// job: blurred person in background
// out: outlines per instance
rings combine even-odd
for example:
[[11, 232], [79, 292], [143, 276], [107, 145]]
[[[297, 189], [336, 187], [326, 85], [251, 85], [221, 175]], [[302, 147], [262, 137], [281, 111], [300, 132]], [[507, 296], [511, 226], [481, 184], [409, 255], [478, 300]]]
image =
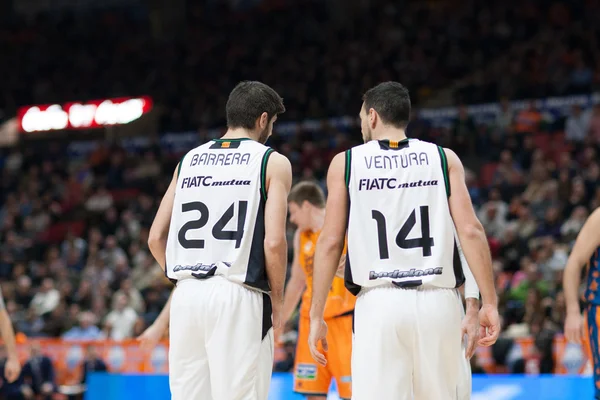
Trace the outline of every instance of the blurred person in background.
[[105, 332], [108, 337], [113, 340], [119, 341], [133, 337], [135, 325], [138, 319], [138, 315], [134, 309], [129, 305], [130, 301], [126, 294], [117, 292], [114, 296], [113, 308], [106, 317], [104, 325]]
[[577, 146], [581, 146], [585, 142], [589, 132], [591, 115], [589, 111], [583, 111], [581, 106], [577, 105], [573, 105], [571, 113], [567, 119], [565, 127], [565, 138], [571, 143]]
[[85, 353], [84, 360], [82, 364], [81, 384], [86, 384], [89, 373], [98, 372], [107, 372], [108, 370], [107, 364], [104, 361], [100, 355], [96, 346], [92, 345], [87, 345], [85, 349]]
[[[43, 354], [40, 343], [35, 341], [30, 344], [30, 356], [23, 368], [23, 376], [24, 384], [22, 389], [29, 394], [34, 394], [41, 400], [52, 400], [52, 395], [57, 389], [55, 373], [55, 369], [51, 359]], [[33, 398], [33, 396], [26, 396], [29, 398]]]
[[104, 334], [96, 325], [96, 316], [92, 313], [88, 311], [85, 311], [80, 313], [78, 317], [79, 321], [78, 325], [73, 327], [63, 334], [62, 337], [65, 340], [98, 340], [106, 338]]
[[60, 301], [60, 292], [55, 288], [55, 284], [53, 278], [44, 278], [41, 286], [38, 292], [33, 297], [30, 306], [37, 316], [42, 316], [49, 313], [57, 307]]
[[[310, 322], [309, 316], [312, 293], [312, 280], [314, 268], [314, 251], [325, 217], [325, 194], [315, 182], [303, 181], [292, 187], [288, 199], [289, 219], [297, 228], [294, 238], [294, 252], [290, 278], [287, 282], [282, 313], [282, 323], [287, 324], [301, 299], [298, 340], [295, 355], [294, 391], [304, 395], [310, 400], [315, 400], [327, 394], [332, 380], [336, 380], [339, 396], [343, 399], [351, 399], [351, 373], [350, 369], [352, 348], [352, 318], [356, 298], [345, 288], [342, 276], [345, 263], [345, 250], [340, 259], [338, 271], [329, 291], [324, 315], [330, 329], [327, 340], [330, 347], [326, 354], [327, 366], [317, 365], [313, 371], [309, 366], [314, 365], [308, 345]], [[276, 334], [277, 341], [282, 334], [283, 326]]]
[[121, 295], [125, 295], [128, 300], [127, 306], [132, 308], [138, 315], [142, 315], [145, 310], [145, 304], [141, 294], [137, 289], [132, 286], [132, 280], [128, 278], [121, 280], [120, 288], [114, 293], [112, 301], [112, 308], [115, 309], [117, 305], [117, 302]]

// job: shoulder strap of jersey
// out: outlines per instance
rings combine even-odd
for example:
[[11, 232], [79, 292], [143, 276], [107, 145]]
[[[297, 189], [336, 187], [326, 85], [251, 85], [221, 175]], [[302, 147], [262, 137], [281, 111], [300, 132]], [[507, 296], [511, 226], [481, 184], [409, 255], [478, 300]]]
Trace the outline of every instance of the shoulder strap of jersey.
[[267, 196], [266, 181], [268, 160], [271, 155], [274, 151], [273, 149], [269, 147], [265, 152], [262, 159], [260, 177], [261, 180], [260, 183], [262, 199], [265, 201], [267, 200]]
[[444, 149], [440, 146], [436, 146], [439, 152], [441, 162], [441, 166], [444, 178], [445, 185], [447, 196], [450, 197], [451, 193], [449, 178], [448, 166], [447, 159]]

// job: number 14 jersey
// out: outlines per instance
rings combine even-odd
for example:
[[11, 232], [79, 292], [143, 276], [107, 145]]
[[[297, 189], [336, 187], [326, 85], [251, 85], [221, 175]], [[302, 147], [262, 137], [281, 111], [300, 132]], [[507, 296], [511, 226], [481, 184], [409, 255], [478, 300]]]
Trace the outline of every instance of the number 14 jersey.
[[264, 220], [264, 207], [266, 199], [266, 167], [272, 149], [250, 139], [213, 140], [190, 151], [181, 159], [166, 249], [166, 275], [173, 281], [190, 278], [203, 279], [217, 275], [266, 292], [269, 288], [265, 267], [264, 244], [265, 231]]
[[349, 195], [348, 251], [345, 275], [346, 287], [355, 295], [364, 287], [374, 287], [391, 283], [401, 287], [429, 286], [447, 288], [459, 287], [464, 283], [453, 223], [448, 202], [450, 187], [446, 156], [442, 148], [431, 143], [412, 139], [398, 142], [386, 140], [374, 140], [346, 151], [345, 179]]

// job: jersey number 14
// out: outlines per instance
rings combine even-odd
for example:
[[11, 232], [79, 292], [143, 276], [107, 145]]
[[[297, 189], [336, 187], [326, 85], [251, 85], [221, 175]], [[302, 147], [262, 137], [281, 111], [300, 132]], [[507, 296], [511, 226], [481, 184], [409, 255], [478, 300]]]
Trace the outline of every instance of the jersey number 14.
[[[398, 247], [405, 249], [422, 248], [423, 257], [428, 257], [432, 255], [432, 248], [434, 245], [434, 240], [430, 235], [429, 212], [428, 206], [420, 206], [421, 237], [417, 238], [408, 238], [408, 236], [416, 224], [416, 209], [413, 210], [397, 234], [395, 242]], [[376, 221], [377, 227], [379, 251], [380, 259], [389, 259], [389, 251], [387, 235], [387, 225], [385, 216], [379, 210], [372, 210], [372, 218]]]
[[[248, 201], [238, 201], [237, 229], [226, 231], [224, 228], [234, 216], [235, 207], [236, 203], [232, 203], [230, 207], [225, 212], [212, 228], [212, 236], [218, 240], [228, 240], [235, 241], [235, 249], [239, 248], [243, 237]], [[201, 229], [208, 223], [209, 217], [209, 210], [205, 203], [199, 202], [182, 203], [182, 212], [199, 211], [201, 216], [198, 219], [187, 222], [181, 228], [178, 233], [178, 240], [181, 246], [186, 249], [203, 249], [205, 246], [205, 240], [201, 239], [186, 239], [187, 231]]]

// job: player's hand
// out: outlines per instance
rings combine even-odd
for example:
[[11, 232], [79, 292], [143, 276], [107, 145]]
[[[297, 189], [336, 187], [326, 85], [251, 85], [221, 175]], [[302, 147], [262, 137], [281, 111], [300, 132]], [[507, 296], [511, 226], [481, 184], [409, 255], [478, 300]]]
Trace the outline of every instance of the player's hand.
[[328, 351], [327, 334], [328, 329], [327, 325], [323, 319], [311, 319], [310, 323], [309, 346], [310, 352], [313, 359], [319, 364], [323, 366], [327, 365], [327, 360], [325, 356], [317, 349], [320, 341], [322, 345], [322, 349], [326, 352]]
[[481, 346], [489, 347], [497, 341], [500, 331], [500, 321], [497, 307], [489, 304], [484, 304], [479, 312], [480, 336], [478, 343]]
[[15, 357], [9, 357], [6, 362], [5, 366], [4, 375], [8, 383], [12, 383], [17, 380], [20, 375], [21, 371], [21, 366], [18, 359]]
[[582, 339], [584, 336], [585, 329], [582, 316], [578, 313], [568, 313], [565, 321], [564, 332], [565, 336], [569, 342], [580, 344], [582, 343]]
[[465, 340], [466, 335], [465, 351], [465, 355], [467, 359], [471, 358], [475, 352], [477, 343], [479, 339], [479, 320], [478, 315], [475, 309], [474, 312], [470, 312], [466, 314], [462, 321], [461, 330], [461, 337]]
[[152, 324], [139, 336], [136, 338], [139, 343], [140, 341], [141, 348], [145, 350], [151, 350], [156, 347], [156, 346], [162, 338], [165, 330], [162, 327], [155, 324]]
[[274, 343], [277, 344], [281, 344], [281, 339], [283, 335], [284, 331], [283, 326], [278, 327], [280, 328], [274, 329]]

